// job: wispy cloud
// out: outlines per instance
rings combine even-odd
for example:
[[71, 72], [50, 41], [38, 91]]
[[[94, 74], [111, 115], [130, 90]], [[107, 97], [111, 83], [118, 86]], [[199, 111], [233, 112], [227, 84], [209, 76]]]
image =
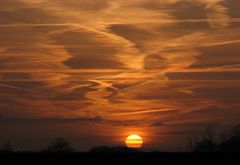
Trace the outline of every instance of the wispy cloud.
[[[11, 118], [1, 117], [0, 122], [11, 123], [37, 122], [41, 125], [45, 123], [59, 123], [66, 125], [83, 127], [88, 131], [79, 130], [77, 136], [82, 136], [97, 130], [102, 134], [112, 132], [116, 127], [121, 130], [142, 128], [146, 131], [154, 129], [152, 136], [162, 134], [174, 136], [181, 132], [188, 132], [197, 127], [205, 126], [212, 123], [230, 123], [238, 118], [239, 98], [238, 100], [240, 62], [239, 53], [240, 15], [238, 11], [239, 0], [150, 0], [92, 0], [88, 1], [80, 0], [71, 0], [67, 1], [59, 0], [1, 0], [0, 13], [0, 97], [0, 116], [16, 116]], [[221, 110], [216, 113], [210, 110], [213, 106]], [[228, 108], [235, 115], [229, 115]], [[92, 129], [86, 123], [91, 123]], [[226, 120], [222, 119], [227, 114]], [[192, 125], [191, 129], [186, 125]]]

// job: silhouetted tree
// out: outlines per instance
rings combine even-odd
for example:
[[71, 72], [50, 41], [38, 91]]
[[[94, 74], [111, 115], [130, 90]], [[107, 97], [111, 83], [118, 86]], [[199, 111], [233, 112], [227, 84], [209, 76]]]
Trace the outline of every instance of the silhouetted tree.
[[13, 148], [9, 139], [2, 147], [1, 150], [1, 152], [12, 152], [13, 150]]
[[70, 145], [67, 140], [66, 140], [63, 138], [59, 138], [55, 140], [50, 143], [47, 150], [49, 152], [73, 152], [74, 150]]
[[221, 139], [219, 144], [218, 147], [218, 151], [223, 152], [240, 152], [240, 125], [235, 126], [232, 130], [231, 130], [229, 134], [223, 134], [220, 139]]
[[191, 137], [188, 139], [188, 141], [187, 146], [186, 146], [188, 150], [191, 150], [189, 151], [194, 152], [195, 149], [198, 142], [197, 138], [198, 139], [199, 138], [195, 135]]
[[132, 152], [130, 153], [135, 152], [140, 152], [139, 150], [126, 147], [122, 146], [111, 147], [105, 146], [100, 146], [98, 147], [93, 147], [90, 151], [90, 152], [99, 153], [127, 153]]
[[228, 133], [222, 134], [219, 136], [218, 140], [215, 139], [212, 130], [208, 129], [202, 135], [202, 137], [200, 141], [194, 142], [192, 149], [193, 152], [240, 152], [240, 125], [236, 126], [232, 129]]
[[209, 128], [206, 128], [204, 132], [202, 134], [202, 140], [198, 142], [197, 143], [194, 150], [196, 152], [214, 152], [216, 148], [216, 143], [214, 141], [214, 135], [213, 131], [211, 127], [207, 127]]
[[194, 147], [194, 152], [214, 152], [216, 147], [216, 144], [212, 141], [208, 139], [204, 139], [202, 140], [196, 144], [195, 149]]

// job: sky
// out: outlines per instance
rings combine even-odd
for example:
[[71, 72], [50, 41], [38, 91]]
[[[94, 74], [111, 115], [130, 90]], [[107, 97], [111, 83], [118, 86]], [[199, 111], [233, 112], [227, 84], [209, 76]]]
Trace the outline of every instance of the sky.
[[86, 151], [95, 146], [107, 145], [111, 146], [124, 145], [124, 139], [131, 134], [140, 134], [144, 140], [144, 149], [160, 150], [175, 150], [179, 147], [185, 147], [188, 138], [209, 127], [222, 131], [239, 123], [240, 117], [240, 23], [239, 0], [87, 0], [0, 0], [0, 145], [9, 139], [16, 149], [38, 150], [48, 146], [49, 141], [58, 137], [66, 137], [77, 150]]

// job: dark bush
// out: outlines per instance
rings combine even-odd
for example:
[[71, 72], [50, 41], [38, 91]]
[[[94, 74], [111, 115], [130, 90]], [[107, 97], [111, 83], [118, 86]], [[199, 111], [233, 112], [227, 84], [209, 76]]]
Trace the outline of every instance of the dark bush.
[[47, 150], [49, 152], [73, 152], [74, 150], [70, 145], [67, 140], [66, 140], [63, 138], [59, 138], [55, 140], [50, 143]]

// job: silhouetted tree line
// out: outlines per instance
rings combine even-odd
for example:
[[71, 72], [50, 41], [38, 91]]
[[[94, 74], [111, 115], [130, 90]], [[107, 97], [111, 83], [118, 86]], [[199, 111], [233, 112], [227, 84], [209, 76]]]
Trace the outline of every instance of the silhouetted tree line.
[[[63, 138], [58, 138], [50, 142], [50, 143], [47, 148], [41, 151], [41, 152], [46, 153], [68, 153], [75, 152], [74, 148], [73, 148], [67, 140]], [[102, 146], [98, 147], [94, 147], [88, 152], [96, 153], [100, 153], [98, 152], [105, 153], [122, 153], [122, 152], [126, 153], [141, 152], [136, 149], [133, 149], [122, 146], [112, 147], [105, 146]], [[9, 139], [2, 147], [0, 150], [1, 153], [9, 153], [14, 152], [14, 151], [11, 143]]]
[[[72, 148], [70, 144], [66, 139], [62, 138], [58, 138], [56, 139], [51, 142], [50, 143], [47, 148], [41, 151], [42, 152], [57, 153], [61, 152], [59, 153], [63, 153], [74, 152], [75, 151], [73, 147]], [[0, 150], [1, 153], [9, 153], [14, 152], [14, 150], [10, 141], [9, 139], [2, 147]]]
[[237, 125], [228, 132], [220, 135], [218, 135], [218, 137], [215, 136], [213, 130], [208, 128], [202, 133], [202, 137], [200, 139], [196, 136], [192, 137], [189, 142], [189, 146], [191, 151], [194, 152], [240, 152], [240, 125]]
[[132, 153], [141, 152], [138, 149], [130, 148], [122, 146], [112, 147], [105, 146], [102, 146], [98, 147], [93, 147], [90, 151], [90, 152], [95, 153]]
[[[189, 149], [193, 152], [240, 152], [240, 125], [233, 127], [228, 133], [218, 135], [217, 139], [212, 129], [206, 129], [202, 134], [201, 138], [194, 136], [189, 140], [188, 145]], [[75, 152], [74, 148], [73, 148], [67, 140], [63, 138], [58, 138], [50, 142], [50, 143], [47, 148], [41, 151], [42, 152], [53, 153], [68, 153]], [[123, 146], [111, 147], [105, 146], [101, 146], [99, 147], [93, 147], [90, 151], [90, 152], [97, 153], [125, 153], [140, 152], [140, 151], [136, 149], [131, 149]], [[1, 154], [2, 153], [9, 153], [14, 152], [14, 149], [9, 139], [5, 144], [4, 143], [0, 149]]]

